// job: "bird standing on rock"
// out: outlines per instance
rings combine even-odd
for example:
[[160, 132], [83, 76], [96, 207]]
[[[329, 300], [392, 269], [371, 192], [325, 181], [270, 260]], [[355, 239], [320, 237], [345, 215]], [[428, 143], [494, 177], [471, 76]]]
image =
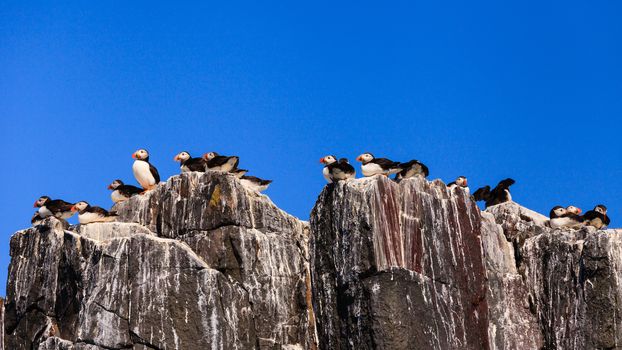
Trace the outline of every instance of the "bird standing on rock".
[[78, 212], [78, 218], [80, 224], [87, 224], [95, 222], [107, 222], [114, 221], [117, 215], [116, 212], [109, 212], [101, 207], [88, 205], [90, 204], [85, 201], [81, 201], [72, 206], [72, 211]]
[[512, 201], [512, 197], [510, 192], [508, 188], [516, 182], [512, 179], [508, 178], [499, 182], [499, 184], [491, 191], [489, 186], [485, 186], [477, 190], [473, 195], [473, 196], [476, 201], [485, 201], [485, 207], [487, 208], [494, 205], [500, 204], [505, 202]]
[[399, 167], [401, 170], [396, 174], [396, 179], [399, 180], [410, 178], [417, 176], [422, 176], [420, 177], [426, 178], [429, 174], [429, 170], [427, 166], [417, 160], [413, 160], [403, 163], [399, 163]]
[[581, 213], [581, 209], [574, 206], [568, 206], [566, 209], [560, 206], [556, 206], [552, 208], [549, 214], [549, 225], [554, 229], [564, 227], [576, 228], [582, 225], [582, 219], [579, 214]]
[[340, 158], [337, 162], [336, 156], [332, 155], [328, 155], [320, 159], [320, 162], [325, 165], [323, 169], [323, 175], [327, 182], [330, 183], [337, 181], [354, 179], [356, 172], [353, 166], [349, 164], [348, 158]]
[[117, 179], [112, 182], [108, 187], [108, 189], [113, 191], [111, 194], [111, 198], [114, 203], [116, 203], [128, 200], [131, 196], [142, 193], [144, 189], [131, 185], [125, 185], [122, 180]]
[[364, 176], [368, 177], [376, 175], [384, 175], [386, 176], [400, 172], [402, 169], [399, 167], [400, 163], [399, 162], [395, 162], [385, 158], [376, 158], [370, 153], [363, 153], [356, 158], [356, 160], [362, 162], [361, 169]]
[[468, 194], [470, 190], [468, 186], [468, 181], [466, 177], [464, 176], [458, 176], [458, 177], [455, 181], [448, 184], [447, 187], [450, 191], [457, 187], [461, 188], [467, 192]]
[[131, 155], [135, 160], [132, 167], [133, 173], [138, 183], [142, 186], [144, 190], [150, 190], [156, 187], [160, 181], [160, 177], [158, 172], [156, 168], [149, 162], [149, 153], [144, 149], [139, 149]]
[[66, 219], [70, 218], [74, 214], [71, 210], [72, 204], [65, 201], [59, 199], [53, 200], [47, 196], [42, 196], [34, 203], [34, 207], [38, 208], [39, 217], [44, 218], [51, 216], [61, 219]]
[[239, 162], [239, 157], [235, 156], [222, 156], [215, 152], [210, 152], [203, 155], [203, 159], [206, 165], [206, 171], [215, 171], [230, 172], [235, 169], [237, 169]]
[[600, 204], [593, 209], [585, 213], [583, 217], [584, 222], [586, 225], [595, 227], [598, 229], [603, 229], [607, 227], [610, 223], [610, 219], [607, 215], [607, 209], [604, 205]]
[[195, 158], [191, 157], [189, 153], [183, 150], [174, 157], [174, 161], [180, 162], [180, 167], [183, 172], [196, 171], [201, 172], [205, 172], [205, 160], [202, 158]]

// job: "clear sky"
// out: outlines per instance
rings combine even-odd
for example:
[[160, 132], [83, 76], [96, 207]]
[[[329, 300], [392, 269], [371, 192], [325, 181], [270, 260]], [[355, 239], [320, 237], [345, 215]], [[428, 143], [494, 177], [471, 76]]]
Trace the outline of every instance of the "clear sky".
[[619, 139], [622, 129], [622, 4], [618, 1], [443, 2], [417, 1], [343, 3], [316, 1], [306, 4], [218, 2], [185, 4], [67, 2], [57, 4], [5, 0], [0, 8], [0, 148], [4, 163], [0, 176], [3, 189], [0, 204], [0, 285], [5, 283], [9, 258], [9, 240], [13, 232], [29, 226], [33, 202], [41, 195], [108, 207], [112, 204], [106, 186], [117, 177], [133, 184], [131, 152], [147, 147], [164, 180], [180, 171], [172, 156], [184, 149], [197, 156], [208, 151], [240, 155], [241, 167], [250, 169], [252, 175], [275, 180], [267, 194], [283, 209], [305, 220], [324, 184], [318, 159], [328, 153], [353, 159], [364, 151], [401, 161], [417, 158], [430, 166], [430, 178], [451, 181], [458, 175], [468, 175], [472, 189], [510, 176], [517, 180], [512, 193], [518, 203], [546, 214], [553, 205], [576, 205], [586, 210], [601, 202], [608, 206], [613, 226], [622, 226], [622, 168]]

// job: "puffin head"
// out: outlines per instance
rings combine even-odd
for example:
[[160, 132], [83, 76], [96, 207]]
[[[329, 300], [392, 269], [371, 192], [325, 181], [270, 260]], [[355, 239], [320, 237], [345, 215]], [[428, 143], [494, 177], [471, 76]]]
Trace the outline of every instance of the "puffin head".
[[216, 152], [209, 152], [203, 155], [203, 159], [208, 160], [210, 160], [220, 155]]
[[344, 164], [349, 164], [349, 160], [346, 158], [340, 158], [339, 161], [339, 163]]
[[467, 187], [468, 185], [468, 181], [466, 177], [464, 176], [459, 176], [455, 181], [458, 186], [463, 187]]
[[191, 158], [190, 154], [188, 152], [184, 151], [183, 151], [179, 153], [174, 157], [174, 161], [183, 162]]
[[594, 209], [595, 211], [600, 213], [604, 215], [608, 214], [607, 213], [607, 209], [605, 205], [599, 204]]
[[90, 206], [89, 205], [88, 202], [84, 201], [81, 201], [74, 204], [71, 209], [72, 212], [81, 211], [85, 209]]
[[550, 218], [559, 218], [565, 215], [567, 212], [566, 208], [564, 208], [560, 206], [556, 206], [550, 210]]
[[364, 153], [360, 155], [355, 159], [358, 161], [365, 163], [372, 161], [374, 158], [374, 156], [370, 153]]
[[335, 156], [331, 155], [327, 155], [327, 156], [320, 158], [320, 163], [327, 165], [331, 164], [337, 161]]
[[114, 190], [118, 188], [120, 186], [124, 185], [123, 181], [119, 179], [117, 179], [113, 181], [108, 187], [109, 190]]
[[132, 158], [140, 160], [145, 160], [146, 162], [149, 158], [149, 153], [144, 149], [139, 149], [132, 154]]
[[572, 206], [567, 206], [566, 209], [567, 212], [570, 213], [577, 215], [580, 215], [582, 211], [580, 208], [576, 207], [571, 205]]
[[41, 197], [35, 201], [33, 207], [42, 207], [46, 202], [50, 200], [50, 197], [46, 196], [43, 196]]

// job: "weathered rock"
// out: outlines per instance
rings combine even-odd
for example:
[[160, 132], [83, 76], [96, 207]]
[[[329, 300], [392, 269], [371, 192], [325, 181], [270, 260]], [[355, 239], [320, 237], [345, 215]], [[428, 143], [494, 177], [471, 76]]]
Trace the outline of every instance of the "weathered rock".
[[246, 192], [234, 177], [224, 174], [205, 174], [191, 173], [174, 177], [151, 192], [116, 206], [122, 220], [135, 222], [99, 223], [67, 229], [59, 220], [49, 219], [42, 225], [14, 234], [11, 243], [11, 261], [7, 300], [6, 344], [9, 349], [119, 349], [123, 348], [146, 349], [234, 349], [312, 347], [314, 337], [309, 334], [309, 311], [307, 296], [308, 265], [305, 246], [307, 231], [306, 224], [281, 211], [264, 196]]
[[324, 349], [450, 349], [477, 349], [488, 348], [488, 306], [486, 300], [486, 273], [480, 242], [481, 220], [478, 208], [461, 189], [455, 189], [451, 194], [441, 182], [430, 183], [422, 179], [412, 179], [396, 183], [384, 177], [375, 177], [327, 186], [320, 196], [311, 216], [311, 250], [314, 302], [320, 347]]

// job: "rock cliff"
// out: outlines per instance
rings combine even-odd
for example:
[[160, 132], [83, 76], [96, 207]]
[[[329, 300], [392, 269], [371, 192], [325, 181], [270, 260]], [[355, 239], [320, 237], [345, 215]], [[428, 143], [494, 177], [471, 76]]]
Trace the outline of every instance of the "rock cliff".
[[328, 185], [320, 195], [307, 224], [278, 209], [266, 196], [246, 191], [232, 175], [187, 173], [174, 176], [147, 194], [116, 205], [120, 221], [71, 227], [53, 218], [41, 225], [15, 233], [11, 240], [11, 261], [3, 321], [5, 349], [284, 349], [622, 349], [622, 239], [618, 230], [597, 231], [588, 227], [577, 231], [550, 230], [544, 217], [514, 203], [505, 203], [481, 212], [463, 189], [448, 190], [442, 182], [411, 179], [397, 183], [382, 176]]

